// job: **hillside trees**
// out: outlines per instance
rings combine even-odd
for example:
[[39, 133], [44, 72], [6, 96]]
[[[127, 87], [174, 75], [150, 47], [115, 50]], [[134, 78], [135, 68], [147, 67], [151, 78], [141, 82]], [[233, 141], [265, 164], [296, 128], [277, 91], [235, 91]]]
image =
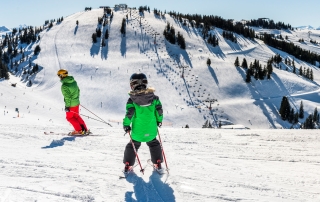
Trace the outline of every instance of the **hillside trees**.
[[208, 36], [207, 42], [213, 46], [214, 47], [219, 45], [219, 44], [218, 40], [216, 36], [211, 34], [210, 32], [209, 34], [209, 38]]
[[170, 11], [168, 14], [177, 19], [181, 17], [188, 20], [191, 24], [194, 27], [199, 28], [201, 22], [205, 24], [207, 28], [208, 27], [214, 26], [225, 30], [228, 31], [243, 35], [243, 36], [252, 39], [256, 38], [255, 37], [255, 31], [241, 23], [235, 23], [231, 20], [226, 20], [219, 16], [207, 15], [203, 15], [196, 14], [192, 15], [188, 14], [183, 14]]
[[312, 52], [309, 50], [302, 49], [301, 47], [296, 45], [291, 42], [288, 42], [280, 40], [275, 39], [272, 35], [265, 33], [264, 35], [259, 38], [264, 41], [264, 43], [275, 48], [279, 49], [292, 55], [299, 59], [312, 64], [315, 65], [316, 61], [320, 61], [320, 55], [316, 53]]
[[283, 22], [279, 22], [275, 23], [274, 20], [260, 19], [255, 20], [255, 19], [247, 22], [246, 25], [250, 26], [261, 27], [267, 29], [279, 29], [277, 30], [284, 29], [292, 29], [292, 26], [289, 24], [284, 24]]
[[292, 61], [289, 59], [285, 58], [285, 63], [287, 66], [291, 66], [292, 68], [292, 73], [296, 74], [297, 72], [298, 71], [299, 71], [299, 75], [304, 77], [312, 81], [314, 80], [313, 72], [312, 68], [308, 68], [300, 66], [299, 70], [297, 69], [295, 65], [295, 61], [293, 59]]
[[237, 39], [232, 32], [224, 31], [223, 30], [223, 34], [222, 34], [224, 38], [225, 38], [235, 43], [237, 43]]
[[9, 79], [9, 73], [7, 65], [1, 61], [1, 58], [0, 61], [0, 80], [1, 78], [8, 79]]
[[176, 40], [175, 35], [175, 30], [173, 26], [170, 26], [170, 23], [168, 22], [164, 31], [163, 34], [167, 41], [168, 40], [171, 44], [175, 44]]
[[181, 49], [185, 49], [186, 47], [185, 39], [182, 34], [181, 35], [179, 31], [176, 37], [175, 32], [175, 30], [173, 26], [170, 26], [170, 23], [168, 22], [164, 30], [163, 34], [167, 41], [168, 40], [171, 44], [175, 44], [177, 41], [177, 43], [180, 47]]
[[185, 39], [184, 38], [182, 34], [179, 33], [181, 32], [178, 32], [177, 37], [177, 43], [180, 47], [181, 49], [185, 49], [186, 47]]

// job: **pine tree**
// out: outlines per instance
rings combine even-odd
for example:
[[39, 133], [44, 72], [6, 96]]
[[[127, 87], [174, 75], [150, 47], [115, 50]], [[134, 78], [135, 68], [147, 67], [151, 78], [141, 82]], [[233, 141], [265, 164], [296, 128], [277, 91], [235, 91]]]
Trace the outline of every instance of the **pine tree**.
[[287, 120], [289, 118], [290, 112], [290, 105], [287, 97], [285, 96], [284, 96], [281, 102], [281, 104], [279, 112], [281, 116], [281, 117], [283, 120]]
[[102, 41], [101, 46], [103, 47], [107, 46], [106, 45], [105, 39], [102, 39]]
[[101, 35], [102, 33], [100, 28], [97, 28], [96, 31], [96, 35], [97, 37], [101, 37]]
[[243, 58], [243, 60], [241, 66], [243, 68], [248, 68], [248, 64], [247, 63], [246, 58]]
[[299, 111], [299, 117], [300, 119], [304, 118], [304, 112], [303, 103], [301, 100]]
[[306, 72], [306, 75], [305, 75], [309, 80], [310, 78], [310, 69], [308, 68]]
[[7, 81], [9, 78], [9, 73], [7, 65], [4, 63], [3, 64], [0, 58], [0, 78], [5, 78]]
[[239, 67], [240, 66], [239, 62], [239, 58], [237, 57], [234, 63], [235, 67]]
[[248, 83], [252, 82], [251, 81], [251, 69], [248, 69], [246, 72], [246, 80], [244, 80]]
[[294, 119], [294, 110], [295, 109], [291, 108], [288, 118], [289, 123], [293, 123]]
[[313, 114], [313, 122], [317, 122], [318, 117], [319, 113], [318, 112], [317, 107], [316, 107]]
[[[41, 50], [40, 46], [38, 45], [37, 45], [34, 51], [34, 55], [38, 55], [38, 54]], [[23, 54], [24, 56], [24, 53]]]
[[108, 39], [109, 35], [109, 32], [107, 28], [105, 34], [105, 39]]
[[296, 123], [294, 124], [298, 123], [299, 119], [298, 121], [299, 117], [299, 113], [297, 111], [294, 115], [294, 122], [292, 123]]
[[294, 67], [295, 67], [295, 63], [293, 58], [292, 65]]
[[94, 33], [92, 35], [92, 42], [95, 43], [97, 42], [97, 35], [98, 34]]
[[207, 66], [210, 66], [211, 65], [211, 61], [209, 57], [207, 60]]
[[126, 21], [125, 18], [123, 18], [122, 23], [121, 29], [120, 30], [121, 34], [125, 36], [126, 31], [125, 28], [126, 25], [125, 24]]
[[313, 129], [314, 127], [313, 120], [313, 116], [311, 113], [306, 120], [304, 124], [304, 128], [307, 129]]
[[181, 49], [185, 49], [186, 47], [185, 39], [184, 38], [182, 34], [180, 37], [181, 38], [180, 41], [180, 47]]
[[302, 76], [303, 74], [302, 66], [300, 66], [299, 71], [299, 75]]

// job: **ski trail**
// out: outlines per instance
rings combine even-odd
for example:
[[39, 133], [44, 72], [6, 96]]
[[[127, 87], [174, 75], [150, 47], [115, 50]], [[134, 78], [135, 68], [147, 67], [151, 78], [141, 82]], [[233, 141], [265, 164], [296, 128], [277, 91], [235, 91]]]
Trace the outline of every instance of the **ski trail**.
[[[56, 78], [51, 75], [56, 75], [56, 73], [60, 68], [61, 70], [61, 63], [59, 58], [59, 54], [57, 44], [57, 39], [59, 38], [59, 34], [68, 24], [70, 22], [74, 19], [79, 17], [80, 16], [85, 12], [81, 12], [76, 15], [73, 15], [67, 18], [61, 23], [56, 25], [50, 29], [48, 29], [41, 39], [42, 40], [45, 47], [42, 52], [43, 56], [39, 59], [40, 65], [44, 67], [42, 77], [40, 78], [41, 80], [38, 85], [33, 88], [42, 91], [46, 91], [54, 87], [59, 83], [59, 79], [53, 79], [51, 78]], [[50, 58], [50, 60], [43, 61], [42, 57], [43, 58]], [[50, 79], [46, 78], [50, 76]], [[51, 55], [54, 53], [54, 56]]]

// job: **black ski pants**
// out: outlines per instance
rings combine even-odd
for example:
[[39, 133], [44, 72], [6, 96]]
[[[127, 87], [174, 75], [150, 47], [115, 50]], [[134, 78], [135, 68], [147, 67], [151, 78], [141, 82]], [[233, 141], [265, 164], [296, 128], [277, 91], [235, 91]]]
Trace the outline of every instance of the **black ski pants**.
[[[151, 157], [151, 161], [155, 164], [157, 163], [157, 160], [161, 160], [161, 162], [163, 161], [162, 154], [161, 146], [159, 141], [156, 138], [146, 143], [149, 147]], [[132, 145], [131, 140], [126, 146], [125, 148], [124, 155], [123, 163], [129, 162], [129, 165], [132, 166], [134, 165], [136, 156], [135, 155], [134, 149]], [[132, 140], [136, 149], [137, 153], [139, 148], [141, 146], [141, 142], [140, 142], [133, 140]]]

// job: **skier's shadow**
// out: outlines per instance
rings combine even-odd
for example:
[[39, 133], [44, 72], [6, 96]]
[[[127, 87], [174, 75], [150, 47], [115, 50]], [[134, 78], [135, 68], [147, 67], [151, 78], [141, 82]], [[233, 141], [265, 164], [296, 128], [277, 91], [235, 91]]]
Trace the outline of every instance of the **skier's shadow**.
[[50, 145], [43, 147], [41, 148], [44, 149], [54, 148], [56, 147], [63, 146], [66, 140], [67, 141], [75, 141], [75, 138], [77, 137], [65, 137], [60, 140], [53, 140], [50, 144]]
[[[163, 176], [159, 176], [159, 174], [155, 171], [153, 171], [153, 172], [149, 179], [149, 182], [146, 182], [140, 177], [135, 174], [131, 174], [126, 178], [127, 182], [132, 183], [134, 191], [129, 191], [125, 193], [125, 201], [128, 202], [136, 201], [138, 202], [142, 201], [145, 202], [150, 201], [154, 202], [159, 201], [173, 202], [175, 201], [175, 197], [173, 193], [173, 189], [168, 185], [170, 184], [165, 183], [160, 179], [163, 178], [167, 178], [166, 174]], [[134, 193], [135, 197], [132, 197]]]

